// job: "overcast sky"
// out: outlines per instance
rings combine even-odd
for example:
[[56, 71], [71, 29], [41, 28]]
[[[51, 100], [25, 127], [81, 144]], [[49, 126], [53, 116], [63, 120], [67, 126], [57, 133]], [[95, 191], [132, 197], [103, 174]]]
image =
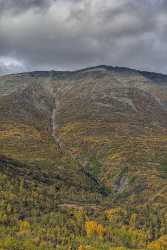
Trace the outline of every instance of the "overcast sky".
[[54, 70], [71, 70], [94, 65], [104, 64], [131, 67], [144, 70], [154, 71], [167, 73], [167, 0], [0, 0], [0, 74], [24, 71], [56, 69]]

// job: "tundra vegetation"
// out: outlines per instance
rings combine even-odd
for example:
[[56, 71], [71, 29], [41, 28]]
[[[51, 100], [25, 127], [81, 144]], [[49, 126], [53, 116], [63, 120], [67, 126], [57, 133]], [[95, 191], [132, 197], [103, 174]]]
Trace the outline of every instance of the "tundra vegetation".
[[0, 77], [0, 249], [9, 250], [141, 250], [167, 250], [167, 106], [167, 76], [163, 75], [120, 68], [106, 67], [104, 71], [94, 69], [75, 72], [34, 72]]

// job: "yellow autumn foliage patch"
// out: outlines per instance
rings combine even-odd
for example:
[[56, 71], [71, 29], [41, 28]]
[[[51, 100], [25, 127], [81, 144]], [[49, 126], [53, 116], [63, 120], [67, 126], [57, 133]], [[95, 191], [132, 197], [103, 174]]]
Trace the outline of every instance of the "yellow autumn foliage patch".
[[115, 247], [113, 248], [108, 249], [110, 250], [127, 250], [127, 248], [121, 247]]
[[122, 219], [122, 217], [126, 215], [126, 213], [122, 208], [119, 207], [115, 208], [109, 209], [105, 211], [105, 214], [107, 218], [110, 222], [117, 222]]
[[86, 250], [86, 248], [82, 245], [80, 245], [77, 250]]
[[159, 239], [152, 242], [148, 244], [147, 248], [150, 250], [166, 250], [167, 248], [167, 235], [163, 235], [165, 236], [161, 236]]
[[97, 236], [102, 239], [103, 238], [105, 233], [105, 229], [103, 225], [100, 224], [95, 221], [91, 220], [92, 221], [86, 221], [85, 224], [85, 229], [88, 237], [95, 236]]
[[21, 124], [12, 124], [14, 125], [8, 124], [2, 124], [0, 128], [0, 140], [8, 139], [12, 140], [10, 139], [29, 138], [33, 138], [39, 140], [41, 139], [41, 136], [39, 131], [33, 127], [27, 125]]
[[62, 129], [61, 127], [60, 133], [62, 137], [63, 135], [63, 137], [68, 135], [69, 134], [70, 134], [79, 130], [79, 132], [82, 128], [83, 130], [83, 125], [80, 123], [78, 122], [74, 122], [76, 123], [67, 123]]
[[106, 145], [111, 143], [111, 140], [106, 137], [102, 137], [98, 136], [100, 137], [94, 136], [86, 136], [83, 138], [83, 142], [86, 143], [88, 143], [93, 144], [98, 146], [99, 145]]
[[30, 223], [27, 221], [20, 221], [20, 223], [19, 227], [20, 225], [19, 230], [19, 234], [28, 234], [26, 233], [30, 232]]

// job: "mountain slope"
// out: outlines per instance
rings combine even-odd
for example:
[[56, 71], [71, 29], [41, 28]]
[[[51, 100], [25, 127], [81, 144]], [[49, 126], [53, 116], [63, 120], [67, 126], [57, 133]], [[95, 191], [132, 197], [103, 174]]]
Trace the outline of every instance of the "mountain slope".
[[14, 161], [18, 161], [26, 169], [38, 169], [39, 175], [43, 176], [43, 171], [52, 184], [58, 183], [57, 176], [62, 180], [57, 191], [63, 199], [83, 201], [101, 202], [108, 205], [119, 204], [129, 204], [133, 205], [150, 203], [159, 204], [163, 207], [167, 202], [166, 197], [167, 159], [166, 155], [167, 143], [167, 75], [139, 71], [131, 69], [106, 66], [102, 65], [73, 72], [35, 72], [4, 76], [0, 77], [0, 151], [2, 155]]
[[145, 72], [123, 68], [102, 65], [72, 72], [48, 71], [31, 72], [4, 76], [0, 76], [0, 222], [0, 248], [5, 249], [74, 250], [84, 249], [101, 250], [129, 249], [154, 250], [166, 249], [167, 229], [167, 89], [167, 75]]

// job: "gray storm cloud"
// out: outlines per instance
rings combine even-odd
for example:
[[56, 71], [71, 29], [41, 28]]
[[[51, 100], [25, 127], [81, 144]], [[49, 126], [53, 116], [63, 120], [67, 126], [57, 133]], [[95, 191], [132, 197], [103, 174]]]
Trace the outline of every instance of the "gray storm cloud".
[[55, 1], [35, 0], [12, 0], [0, 0], [0, 67], [2, 73], [7, 72], [27, 70], [58, 69], [74, 69], [92, 65], [105, 64], [131, 67], [153, 71], [167, 72], [167, 43], [167, 4], [165, 0], [103, 0], [59, 0]]
[[24, 12], [29, 9], [32, 8], [42, 8], [42, 9], [50, 6], [54, 0], [0, 0], [0, 13], [3, 14], [5, 12], [15, 13], [15, 14], [19, 12]]

